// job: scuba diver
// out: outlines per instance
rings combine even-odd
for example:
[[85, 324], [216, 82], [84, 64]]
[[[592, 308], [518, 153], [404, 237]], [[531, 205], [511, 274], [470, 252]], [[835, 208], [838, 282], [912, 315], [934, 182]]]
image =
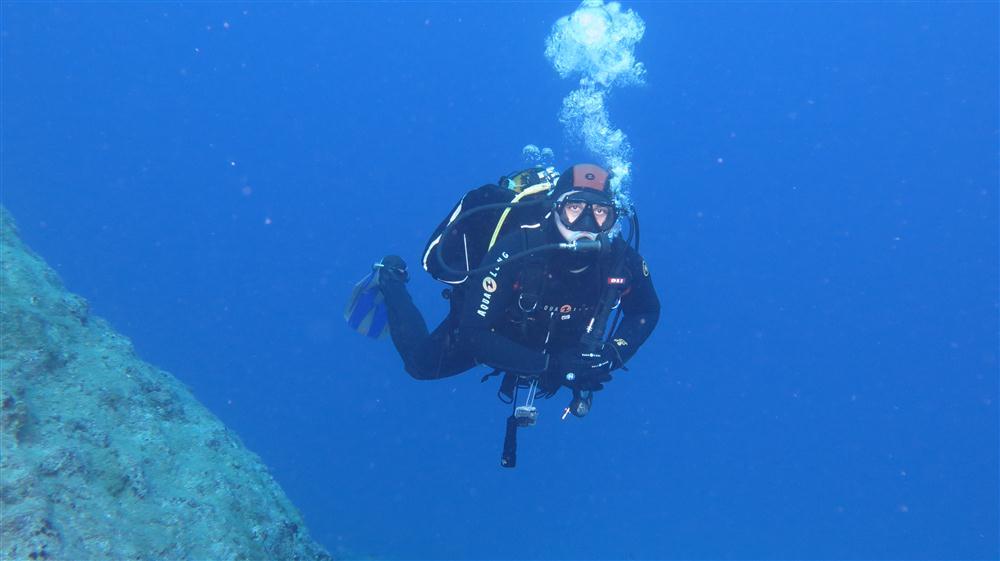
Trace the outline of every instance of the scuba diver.
[[[594, 164], [576, 164], [558, 175], [550, 168], [533, 167], [467, 193], [432, 234], [423, 254], [423, 268], [450, 287], [443, 292], [451, 304], [449, 313], [432, 333], [407, 291], [408, 271], [405, 263], [399, 256], [386, 256], [356, 288], [345, 315], [353, 328], [375, 338], [389, 333], [408, 374], [422, 380], [451, 377], [483, 363], [495, 369], [482, 380], [503, 373], [499, 394], [506, 403], [514, 403], [519, 388], [528, 390], [528, 400], [509, 417], [503, 466], [514, 467], [515, 427], [535, 424], [534, 397], [551, 397], [564, 386], [571, 389], [574, 397], [564, 413], [582, 417], [591, 409], [593, 394], [612, 379], [611, 372], [624, 366], [655, 329], [661, 307], [646, 264], [638, 252], [638, 224], [634, 209], [620, 209], [611, 190], [609, 172]], [[627, 212], [629, 225], [628, 239], [624, 239], [622, 221]]]

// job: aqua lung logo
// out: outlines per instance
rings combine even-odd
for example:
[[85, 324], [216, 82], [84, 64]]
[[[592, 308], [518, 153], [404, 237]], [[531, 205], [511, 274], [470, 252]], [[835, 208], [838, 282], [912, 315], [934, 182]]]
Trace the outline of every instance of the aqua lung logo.
[[485, 318], [488, 312], [493, 294], [498, 287], [496, 279], [499, 274], [501, 264], [509, 257], [509, 253], [503, 252], [497, 259], [497, 266], [492, 269], [483, 279], [482, 285], [484, 290], [477, 314]]
[[495, 279], [491, 277], [486, 277], [483, 281], [483, 289], [488, 293], [494, 293], [497, 287]]
[[585, 178], [589, 180], [595, 180], [596, 178], [595, 174], [591, 172], [589, 172], [585, 174]]
[[561, 315], [560, 320], [569, 320], [572, 316], [573, 307], [569, 304], [565, 304], [560, 307], [559, 311]]
[[552, 305], [550, 304], [541, 306], [541, 310], [552, 313], [562, 313], [585, 312], [592, 309], [594, 306], [586, 305], [580, 305], [574, 306], [570, 304], [560, 305]]

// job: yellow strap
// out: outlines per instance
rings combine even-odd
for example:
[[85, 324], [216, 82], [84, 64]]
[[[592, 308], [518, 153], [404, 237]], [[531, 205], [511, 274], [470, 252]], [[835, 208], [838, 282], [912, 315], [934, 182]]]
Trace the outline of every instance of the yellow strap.
[[[552, 187], [551, 183], [546, 182], [532, 186], [518, 194], [512, 199], [511, 204], [519, 202], [523, 197], [550, 190]], [[513, 207], [507, 207], [503, 212], [492, 236], [487, 251], [489, 251], [494, 246], [507, 217]]]

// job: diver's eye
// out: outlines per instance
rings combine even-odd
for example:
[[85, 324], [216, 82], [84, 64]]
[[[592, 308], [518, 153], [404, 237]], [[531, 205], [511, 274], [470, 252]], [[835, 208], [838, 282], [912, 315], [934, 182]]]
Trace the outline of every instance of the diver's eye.
[[571, 224], [577, 221], [586, 208], [586, 204], [577, 202], [569, 201], [564, 204], [562, 208], [562, 216], [566, 223]]
[[606, 217], [610, 212], [610, 207], [603, 205], [598, 205], [594, 204], [593, 207], [593, 212], [596, 217]]

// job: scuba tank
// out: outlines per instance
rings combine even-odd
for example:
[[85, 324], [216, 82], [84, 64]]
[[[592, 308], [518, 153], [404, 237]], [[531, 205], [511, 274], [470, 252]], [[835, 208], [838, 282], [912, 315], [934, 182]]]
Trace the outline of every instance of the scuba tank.
[[540, 223], [549, 210], [544, 203], [550, 190], [554, 188], [559, 176], [555, 169], [536, 166], [501, 177], [496, 184], [488, 184], [467, 192], [440, 223], [433, 233], [425, 246], [422, 263], [425, 270], [435, 279], [454, 286], [461, 285], [482, 261], [488, 251], [504, 234], [517, 229], [522, 225]]

